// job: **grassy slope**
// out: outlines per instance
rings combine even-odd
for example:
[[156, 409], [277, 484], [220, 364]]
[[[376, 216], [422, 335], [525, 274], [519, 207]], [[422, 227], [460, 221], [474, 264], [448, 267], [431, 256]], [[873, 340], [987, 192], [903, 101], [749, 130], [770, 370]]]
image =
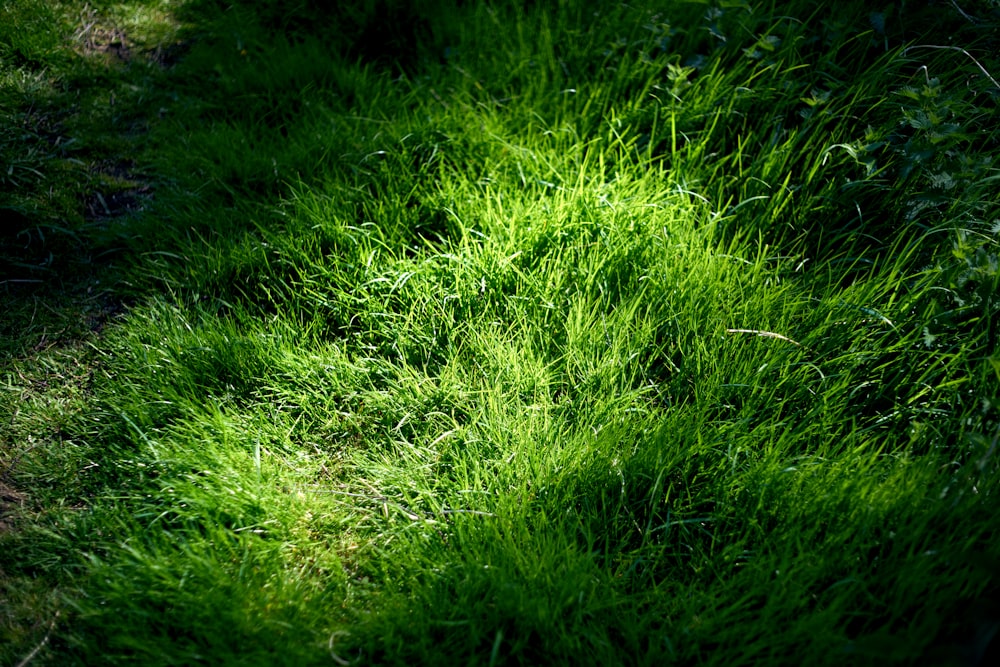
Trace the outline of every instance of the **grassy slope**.
[[[138, 144], [96, 143], [112, 154], [147, 145], [137, 158], [156, 195], [122, 227], [81, 217], [69, 238], [104, 259], [60, 274], [110, 276], [129, 313], [99, 332], [73, 331], [45, 350], [30, 331], [11, 335], [4, 401], [3, 481], [24, 502], [0, 538], [4, 593], [2, 661], [18, 661], [52, 629], [38, 663], [375, 663], [706, 662], [827, 663], [962, 659], [996, 623], [997, 356], [996, 106], [1000, 92], [964, 54], [949, 49], [903, 49], [940, 21], [994, 74], [996, 3], [965, 7], [979, 26], [948, 8], [872, 13], [864, 3], [834, 12], [820, 3], [630, 6], [573, 3], [393, 9], [393, 2], [331, 12], [277, 1], [227, 5], [209, 2], [96, 5], [108, 24], [132, 22], [148, 48], [181, 38], [188, 51], [169, 70], [135, 61], [93, 73], [91, 59], [58, 61], [59, 44], [4, 71], [71, 76], [85, 98], [119, 90], [144, 137]], [[34, 211], [42, 190], [16, 183], [17, 209]], [[11, 313], [31, 301], [8, 285]], [[68, 32], [79, 10], [65, 2]], [[78, 130], [93, 141], [100, 123]]]

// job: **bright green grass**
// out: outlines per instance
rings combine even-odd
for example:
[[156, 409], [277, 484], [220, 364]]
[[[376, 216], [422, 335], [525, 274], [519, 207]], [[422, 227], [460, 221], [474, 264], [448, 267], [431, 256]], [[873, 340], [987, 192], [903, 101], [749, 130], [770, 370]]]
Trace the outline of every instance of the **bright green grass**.
[[[950, 6], [874, 13], [866, 3], [604, 3], [514, 3], [380, 2], [334, 11], [277, 1], [97, 4], [98, 17], [137, 33], [148, 51], [181, 40], [184, 55], [167, 70], [134, 61], [101, 77], [142, 126], [122, 145], [84, 123], [79, 131], [108, 151], [134, 150], [156, 197], [119, 227], [78, 224], [75, 243], [114, 250], [113, 293], [132, 305], [107, 327], [44, 347], [15, 339], [5, 360], [0, 480], [24, 497], [0, 537], [0, 659], [49, 664], [844, 664], [974, 661], [998, 623], [998, 294], [997, 103], [997, 33], [997, 3], [959, 3], [977, 24]], [[36, 41], [4, 34], [4, 77], [95, 77], [94, 64], [71, 58], [57, 29], [35, 27]], [[967, 51], [910, 48], [943, 28]], [[39, 188], [18, 185], [21, 210], [40, 202]], [[78, 6], [60, 3], [71, 36]], [[25, 307], [20, 291], [6, 293], [12, 310]]]

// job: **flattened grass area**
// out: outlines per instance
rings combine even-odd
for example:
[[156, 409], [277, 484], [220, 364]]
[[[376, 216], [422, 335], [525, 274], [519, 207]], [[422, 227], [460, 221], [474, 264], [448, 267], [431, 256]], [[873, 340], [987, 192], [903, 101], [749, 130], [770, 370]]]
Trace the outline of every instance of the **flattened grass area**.
[[0, 432], [0, 663], [31, 664], [990, 664], [1000, 627], [998, 280], [999, 6], [995, 0], [908, 3], [736, 2], [349, 2], [170, 0], [113, 2], [14, 0], [0, 8], [0, 152], [3, 357]]

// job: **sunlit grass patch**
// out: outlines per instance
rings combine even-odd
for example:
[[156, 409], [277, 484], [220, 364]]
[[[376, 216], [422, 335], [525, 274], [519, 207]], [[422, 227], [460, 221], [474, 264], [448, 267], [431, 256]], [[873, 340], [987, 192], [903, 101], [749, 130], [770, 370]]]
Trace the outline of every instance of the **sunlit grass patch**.
[[[856, 3], [838, 14], [814, 3], [624, 6], [435, 3], [366, 3], [330, 9], [279, 2], [76, 6], [134, 37], [130, 50], [184, 42], [176, 62], [87, 61], [66, 80], [112, 86], [86, 101], [116, 131], [85, 136], [86, 158], [147, 142], [127, 166], [110, 158], [96, 173], [105, 205], [71, 229], [78, 244], [117, 263], [112, 289], [129, 305], [85, 328], [76, 345], [13, 346], [4, 380], [2, 580], [14, 610], [3, 619], [4, 659], [158, 664], [225, 663], [810, 663], [944, 661], [974, 657], [995, 619], [996, 346], [997, 288], [992, 112], [987, 25], [942, 9], [974, 59], [954, 50], [912, 48], [931, 26], [917, 10], [891, 15]], [[109, 195], [143, 197], [142, 206], [111, 208]], [[20, 185], [18, 209], [37, 202], [37, 191]], [[3, 71], [29, 82], [30, 67]], [[997, 19], [988, 2], [976, 20]]]

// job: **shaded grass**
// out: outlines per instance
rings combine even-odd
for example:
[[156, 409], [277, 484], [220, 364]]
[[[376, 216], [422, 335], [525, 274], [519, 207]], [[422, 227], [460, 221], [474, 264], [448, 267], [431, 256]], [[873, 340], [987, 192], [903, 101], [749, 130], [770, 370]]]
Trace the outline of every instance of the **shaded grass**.
[[[126, 315], [81, 345], [12, 356], [6, 378], [3, 480], [30, 495], [2, 536], [8, 659], [26, 656], [59, 609], [59, 620], [38, 659], [59, 663], [541, 663], [910, 663], [922, 660], [974, 664], [995, 629], [996, 333], [996, 200], [991, 194], [996, 93], [971, 61], [951, 51], [902, 51], [931, 26], [918, 10], [894, 18], [859, 4], [835, 15], [818, 4], [653, 7], [519, 4], [368, 3], [326, 12], [317, 6], [194, 2], [156, 5], [187, 26], [188, 52], [171, 68], [135, 88], [135, 111], [150, 118], [142, 167], [157, 178], [156, 197], [125, 223], [116, 243], [127, 264], [115, 291], [135, 299]], [[985, 3], [979, 25], [949, 13], [947, 20], [986, 66], [996, 7]], [[377, 52], [361, 40], [380, 27], [393, 37]], [[53, 389], [37, 384], [47, 371], [60, 379]], [[84, 246], [100, 248], [101, 234], [82, 235]]]

